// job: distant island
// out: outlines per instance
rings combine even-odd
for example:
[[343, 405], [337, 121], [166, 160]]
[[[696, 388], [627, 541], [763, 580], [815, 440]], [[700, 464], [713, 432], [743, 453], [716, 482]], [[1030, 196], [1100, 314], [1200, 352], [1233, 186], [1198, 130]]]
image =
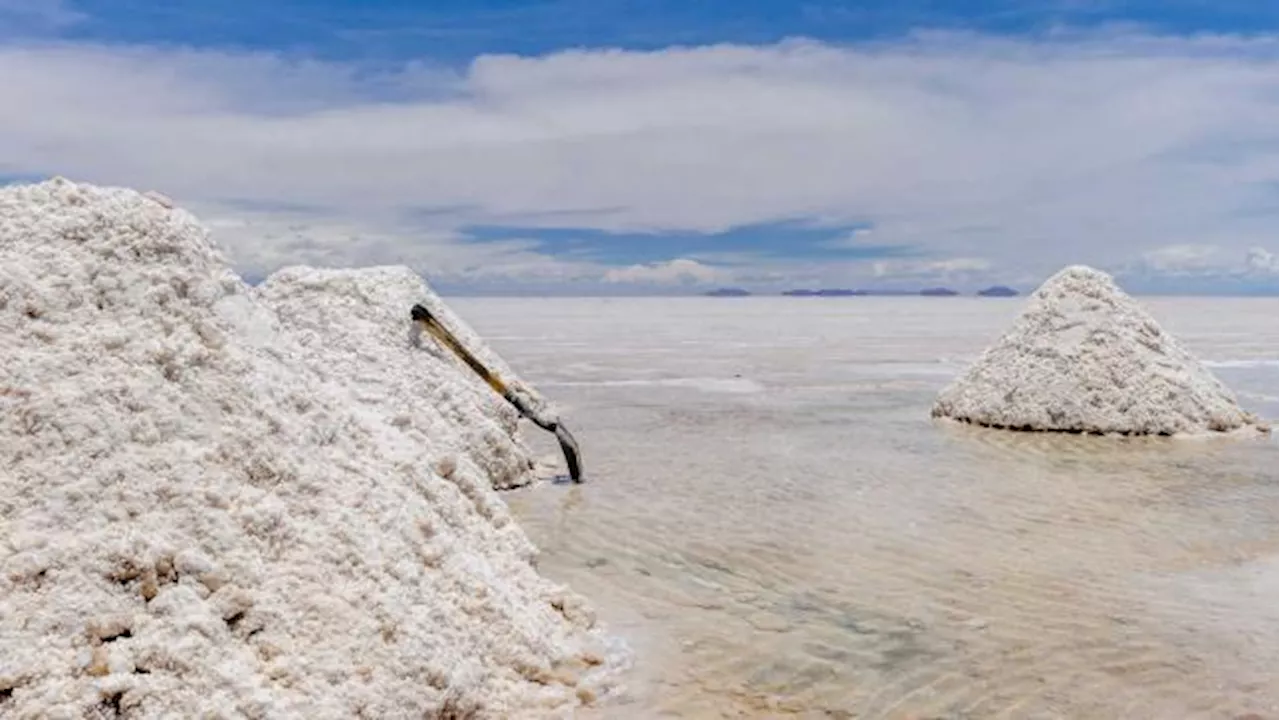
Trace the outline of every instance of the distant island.
[[738, 288], [721, 288], [709, 291], [703, 294], [709, 297], [743, 297], [750, 296], [752, 293], [744, 289]]
[[958, 292], [949, 288], [941, 287], [925, 288], [918, 293], [922, 296], [935, 297], [949, 297], [959, 295]]
[[1017, 290], [1001, 285], [998, 285], [989, 287], [978, 292], [977, 295], [983, 297], [1013, 297], [1019, 294]]

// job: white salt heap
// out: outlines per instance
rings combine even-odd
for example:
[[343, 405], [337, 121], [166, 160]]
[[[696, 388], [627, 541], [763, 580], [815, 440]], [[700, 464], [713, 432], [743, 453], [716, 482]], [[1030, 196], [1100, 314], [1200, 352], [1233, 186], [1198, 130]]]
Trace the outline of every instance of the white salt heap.
[[534, 549], [492, 488], [526, 481], [531, 461], [515, 435], [515, 414], [452, 359], [426, 342], [413, 346], [408, 313], [412, 302], [441, 303], [407, 270], [325, 271], [293, 269], [276, 274], [259, 293], [233, 274], [194, 217], [138, 193], [55, 181], [0, 189], [0, 717], [218, 717], [323, 718], [522, 717], [564, 714], [599, 690], [602, 654], [590, 611], [579, 597], [535, 574]]
[[931, 414], [987, 426], [1023, 430], [1160, 435], [1229, 431], [1261, 422], [1238, 406], [1233, 394], [1104, 273], [1087, 267], [1074, 265], [1055, 274], [1036, 291], [1006, 334], [938, 396]]

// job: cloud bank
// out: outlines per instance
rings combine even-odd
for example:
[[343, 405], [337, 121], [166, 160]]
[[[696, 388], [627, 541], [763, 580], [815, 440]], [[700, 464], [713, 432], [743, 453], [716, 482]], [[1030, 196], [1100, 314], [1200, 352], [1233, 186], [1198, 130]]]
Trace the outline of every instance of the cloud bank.
[[708, 284], [730, 279], [724, 271], [687, 258], [677, 258], [666, 262], [634, 265], [611, 269], [605, 272], [604, 281], [615, 283], [639, 283], [663, 285], [689, 285]]
[[85, 19], [85, 15], [71, 8], [62, 0], [0, 0], [0, 39], [9, 36], [23, 36], [29, 34], [42, 34], [59, 30], [80, 22]]
[[[1277, 216], [1277, 70], [1275, 37], [1174, 37], [1092, 33], [1017, 40], [958, 34], [924, 34], [905, 40], [838, 46], [796, 40], [768, 46], [715, 45], [651, 51], [566, 51], [538, 57], [483, 56], [456, 70], [422, 63], [376, 68], [259, 53], [45, 43], [0, 46], [0, 77], [6, 77], [6, 101], [0, 108], [0, 176], [50, 175], [158, 189], [202, 213], [243, 269], [260, 273], [289, 262], [336, 264], [403, 261], [444, 282], [574, 285], [771, 278], [778, 284], [809, 279], [842, 283], [932, 277], [1031, 282], [1072, 261], [1159, 275], [1196, 263], [1227, 278], [1276, 274], [1252, 249], [1274, 248]], [[854, 259], [811, 263], [739, 252], [713, 268], [695, 258], [627, 268], [541, 251], [536, 240], [470, 243], [467, 226], [573, 227], [612, 232], [707, 232], [794, 219], [871, 228], [875, 244], [902, 247], [913, 260]], [[865, 233], [855, 232], [844, 243], [856, 248]]]

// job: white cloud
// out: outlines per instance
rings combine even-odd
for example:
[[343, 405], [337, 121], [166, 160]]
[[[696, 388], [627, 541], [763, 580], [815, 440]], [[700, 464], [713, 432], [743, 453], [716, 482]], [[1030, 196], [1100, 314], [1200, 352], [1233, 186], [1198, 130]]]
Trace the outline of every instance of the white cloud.
[[684, 284], [706, 284], [724, 280], [729, 276], [719, 269], [685, 258], [678, 258], [665, 262], [646, 264], [639, 264], [626, 267], [609, 269], [604, 273], [604, 281], [612, 283], [636, 283], [661, 285]]
[[29, 34], [54, 30], [78, 23], [85, 19], [85, 15], [73, 9], [63, 0], [0, 0], [0, 36], [13, 35], [18, 33]]
[[[0, 47], [6, 99], [0, 109], [0, 174], [45, 173], [158, 189], [216, 215], [252, 215], [255, 222], [303, 229], [235, 245], [265, 263], [318, 255], [356, 263], [370, 257], [411, 258], [452, 272], [600, 278], [604, 267], [550, 259], [528, 244], [462, 244], [456, 230], [467, 223], [572, 224], [610, 230], [720, 230], [737, 225], [799, 217], [873, 224], [876, 245], [910, 245], [927, 258], [985, 258], [991, 273], [1046, 273], [1070, 261], [1112, 266], [1137, 262], [1164, 246], [1210, 245], [1235, 258], [1274, 237], [1277, 166], [1274, 38], [1165, 38], [1100, 34], [1030, 42], [938, 34], [902, 42], [843, 47], [801, 42], [764, 47], [715, 46], [646, 52], [572, 51], [541, 57], [486, 56], [458, 74], [418, 63], [376, 75], [345, 64], [288, 61], [272, 55], [77, 46]], [[302, 210], [248, 213], [232, 199]], [[765, 274], [785, 265], [763, 258], [751, 272]]]
[[513, 277], [532, 282], [588, 282], [598, 280], [606, 269], [597, 263], [566, 261], [536, 251], [536, 244], [525, 239], [482, 243], [467, 242], [453, 231], [437, 229], [410, 230], [393, 224], [384, 226], [370, 220], [355, 223], [348, 218], [315, 212], [255, 211], [240, 209], [229, 215], [216, 206], [203, 207], [198, 204], [191, 208], [208, 227], [215, 239], [246, 273], [260, 276], [284, 265], [301, 263], [319, 266], [341, 266], [383, 264], [405, 264], [425, 271], [434, 282], [475, 283]]
[[1261, 247], [1253, 247], [1248, 250], [1245, 261], [1245, 265], [1250, 272], [1262, 275], [1276, 275], [1280, 270], [1280, 265], [1275, 254]]
[[1182, 244], [1166, 246], [1146, 252], [1142, 257], [1143, 264], [1147, 269], [1169, 274], [1178, 274], [1202, 272], [1222, 264], [1220, 248], [1212, 245], [1196, 244]]
[[1144, 254], [1141, 266], [1146, 271], [1169, 276], [1234, 276], [1245, 277], [1273, 275], [1278, 271], [1276, 255], [1261, 247], [1251, 247], [1242, 253], [1225, 251], [1222, 247], [1211, 245], [1175, 245], [1161, 248]]
[[1166, 246], [1144, 253], [1139, 261], [1120, 267], [1117, 272], [1120, 276], [1140, 283], [1153, 280], [1181, 280], [1190, 282], [1213, 281], [1225, 281], [1248, 282], [1274, 280], [1277, 273], [1277, 259], [1274, 253], [1260, 247], [1251, 247], [1243, 251], [1228, 251], [1219, 246], [1204, 244], [1183, 244]]
[[825, 247], [838, 249], [845, 248], [851, 249], [866, 246], [871, 238], [874, 233], [874, 229], [867, 227], [858, 227], [849, 231], [843, 236], [825, 243]]
[[940, 260], [927, 261], [909, 260], [889, 260], [877, 261], [872, 265], [874, 274], [877, 278], [917, 279], [926, 278], [941, 280], [961, 278], [990, 269], [991, 265], [989, 261], [979, 258], [962, 257]]

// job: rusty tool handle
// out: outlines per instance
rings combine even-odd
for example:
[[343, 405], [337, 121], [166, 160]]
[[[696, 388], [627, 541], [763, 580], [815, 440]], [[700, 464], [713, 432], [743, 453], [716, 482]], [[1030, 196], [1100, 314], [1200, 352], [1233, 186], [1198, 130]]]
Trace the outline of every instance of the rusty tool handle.
[[576, 484], [582, 481], [580, 454], [576, 441], [564, 426], [558, 421], [548, 421], [529, 408], [517, 394], [510, 390], [503, 381], [477, 358], [423, 305], [415, 304], [411, 310], [411, 318], [425, 328], [430, 334], [462, 360], [496, 392], [509, 402], [521, 415], [545, 430], [554, 433], [565, 457], [570, 477]]
[[505, 397], [510, 394], [504, 382], [487, 368], [468, 350], [439, 321], [429, 310], [420, 304], [415, 304], [410, 312], [413, 320], [418, 322], [434, 337], [461, 359], [488, 384], [497, 392]]

